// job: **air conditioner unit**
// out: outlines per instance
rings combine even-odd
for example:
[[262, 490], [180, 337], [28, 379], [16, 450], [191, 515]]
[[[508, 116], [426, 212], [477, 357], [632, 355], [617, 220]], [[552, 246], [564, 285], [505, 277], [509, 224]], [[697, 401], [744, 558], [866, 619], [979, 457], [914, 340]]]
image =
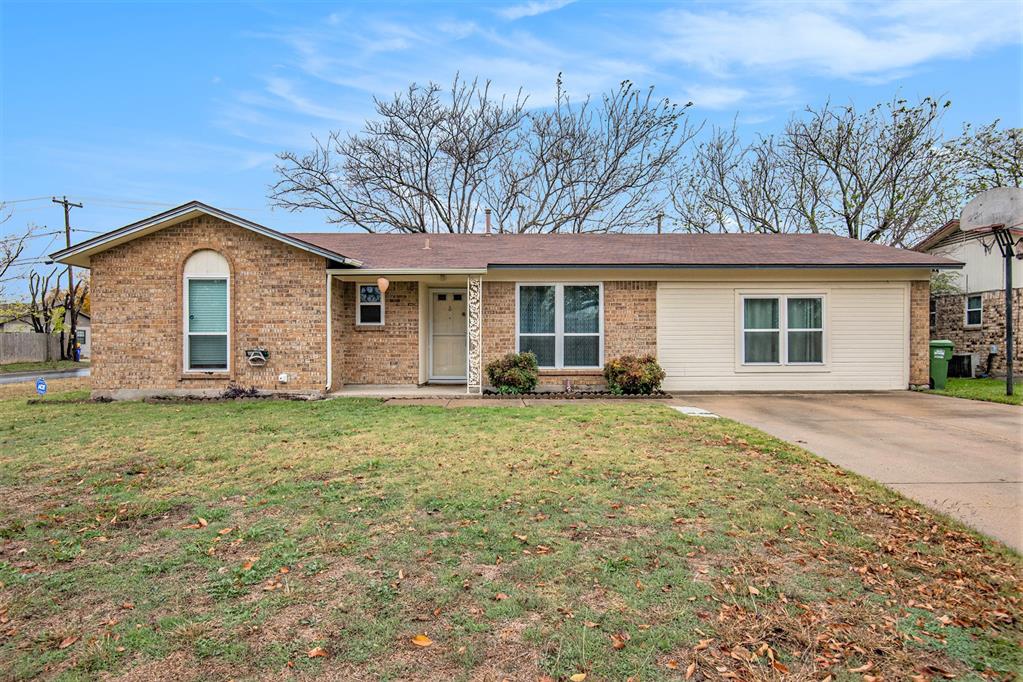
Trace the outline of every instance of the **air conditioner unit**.
[[266, 365], [270, 355], [268, 350], [265, 348], [253, 348], [245, 350], [245, 355], [248, 362], [251, 366], [262, 366]]
[[954, 353], [947, 372], [949, 377], [976, 378], [977, 374], [980, 369], [980, 353]]

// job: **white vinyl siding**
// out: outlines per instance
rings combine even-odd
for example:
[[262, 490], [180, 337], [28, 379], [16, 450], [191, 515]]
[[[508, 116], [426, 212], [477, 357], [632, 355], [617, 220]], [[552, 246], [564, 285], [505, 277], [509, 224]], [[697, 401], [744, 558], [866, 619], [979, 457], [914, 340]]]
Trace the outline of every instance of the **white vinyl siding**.
[[[880, 390], [905, 389], [908, 385], [908, 324], [909, 282], [826, 283], [814, 282], [763, 284], [748, 282], [662, 282], [658, 283], [657, 304], [658, 358], [667, 375], [663, 387], [667, 390]], [[742, 303], [744, 297], [776, 297], [783, 298], [823, 297], [822, 363], [763, 365], [744, 365], [742, 353], [743, 328]], [[778, 329], [783, 338], [783, 325]]]

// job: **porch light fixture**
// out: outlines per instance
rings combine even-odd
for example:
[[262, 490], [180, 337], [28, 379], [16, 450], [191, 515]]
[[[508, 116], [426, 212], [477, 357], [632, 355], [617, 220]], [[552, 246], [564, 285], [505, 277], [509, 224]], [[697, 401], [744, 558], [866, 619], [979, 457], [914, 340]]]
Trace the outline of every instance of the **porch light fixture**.
[[381, 277], [377, 279], [377, 286], [381, 294], [385, 294], [389, 286], [389, 281], [386, 277]]

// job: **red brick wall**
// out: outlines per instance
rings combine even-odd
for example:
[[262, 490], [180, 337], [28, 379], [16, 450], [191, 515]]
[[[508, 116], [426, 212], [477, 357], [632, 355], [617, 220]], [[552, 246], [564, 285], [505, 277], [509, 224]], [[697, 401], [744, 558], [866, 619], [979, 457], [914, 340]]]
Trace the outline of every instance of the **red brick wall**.
[[635, 355], [656, 354], [657, 329], [656, 324], [656, 305], [657, 283], [653, 281], [609, 281], [604, 283], [604, 300], [605, 360], [625, 355]]
[[516, 347], [515, 330], [515, 283], [484, 281], [482, 295], [482, 316], [483, 366], [509, 352], [514, 352]]
[[336, 391], [342, 389], [345, 382], [343, 361], [344, 343], [343, 331], [345, 322], [344, 317], [345, 310], [344, 289], [343, 283], [335, 279], [332, 283], [331, 318], [331, 345], [332, 365], [331, 390]]
[[335, 379], [347, 384], [416, 384], [419, 377], [419, 295], [417, 282], [392, 281], [384, 297], [385, 306], [383, 327], [355, 325], [356, 286], [354, 282], [335, 283], [335, 287], [341, 290], [340, 321], [333, 330], [334, 344], [341, 355], [340, 365], [335, 361], [334, 369], [342, 373]]
[[[183, 389], [224, 389], [229, 382], [270, 390], [317, 391], [324, 389], [326, 331], [325, 260], [211, 216], [202, 216], [158, 231], [110, 249], [92, 258], [92, 374], [94, 390], [100, 394], [120, 389], [155, 391]], [[185, 373], [183, 367], [183, 266], [188, 257], [199, 249], [214, 249], [230, 262], [230, 321], [229, 374]], [[271, 361], [263, 368], [250, 367], [245, 360], [244, 349], [259, 346], [268, 348]], [[279, 373], [289, 373], [288, 384], [277, 383]]]
[[910, 375], [909, 382], [911, 386], [928, 385], [930, 375], [929, 364], [929, 343], [930, 339], [929, 320], [929, 307], [930, 285], [929, 281], [911, 281], [910, 309]]

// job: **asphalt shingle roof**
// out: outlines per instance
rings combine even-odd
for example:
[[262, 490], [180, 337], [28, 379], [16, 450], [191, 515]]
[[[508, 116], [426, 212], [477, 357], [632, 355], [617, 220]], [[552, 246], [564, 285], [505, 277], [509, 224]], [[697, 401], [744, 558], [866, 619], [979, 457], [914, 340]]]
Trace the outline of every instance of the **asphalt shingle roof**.
[[293, 237], [330, 251], [362, 261], [363, 267], [381, 269], [523, 267], [686, 267], [690, 268], [737, 267], [957, 267], [958, 262], [925, 253], [873, 244], [834, 235], [814, 234], [578, 234], [379, 234], [357, 233], [291, 233]]

